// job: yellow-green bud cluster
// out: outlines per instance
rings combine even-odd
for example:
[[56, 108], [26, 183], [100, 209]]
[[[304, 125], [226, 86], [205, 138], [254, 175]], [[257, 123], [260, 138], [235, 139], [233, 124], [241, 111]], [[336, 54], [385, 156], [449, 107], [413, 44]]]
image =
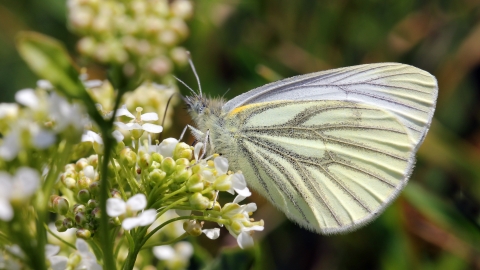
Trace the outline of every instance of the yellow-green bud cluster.
[[[65, 194], [64, 196], [52, 195], [50, 198], [50, 211], [65, 217], [56, 221], [55, 224], [59, 233], [71, 228], [77, 228], [77, 237], [88, 239], [94, 234], [98, 227], [98, 222], [101, 214], [97, 199], [97, 195], [99, 190], [99, 177], [96, 171], [98, 163], [98, 155], [92, 155], [89, 157], [80, 159], [75, 163], [65, 165], [65, 170], [60, 179], [63, 186], [59, 189]], [[70, 207], [72, 202], [75, 203]]]
[[102, 1], [94, 0], [68, 0], [69, 24], [74, 31], [82, 36], [78, 44], [78, 49], [82, 54], [105, 64], [115, 64], [123, 66], [125, 75], [132, 75], [140, 72], [150, 78], [159, 78], [171, 72], [174, 64], [183, 65], [189, 60], [185, 49], [177, 45], [188, 36], [189, 31], [185, 21], [192, 16], [193, 8], [191, 2], [186, 0], [169, 1], [165, 0], [127, 0], [123, 1], [107, 0]]

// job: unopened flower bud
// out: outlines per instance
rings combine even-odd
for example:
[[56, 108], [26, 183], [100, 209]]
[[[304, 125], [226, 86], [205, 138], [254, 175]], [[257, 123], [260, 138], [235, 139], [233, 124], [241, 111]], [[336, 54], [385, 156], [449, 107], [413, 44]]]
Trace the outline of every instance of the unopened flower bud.
[[198, 174], [193, 174], [188, 180], [186, 185], [189, 192], [199, 192], [203, 190], [204, 188], [203, 180], [201, 176]]
[[183, 227], [185, 231], [189, 234], [193, 236], [198, 236], [202, 234], [202, 224], [198, 222], [195, 220], [188, 220], [183, 223]]
[[82, 204], [75, 204], [73, 207], [73, 213], [75, 213], [75, 214], [80, 212], [85, 213], [86, 209], [86, 207]]
[[151, 156], [147, 153], [141, 153], [140, 156], [138, 164], [141, 167], [139, 168], [145, 169], [150, 165], [152, 161]]
[[77, 212], [74, 217], [76, 223], [80, 225], [82, 225], [86, 223], [88, 221], [87, 218], [86, 214], [83, 212]]
[[166, 176], [166, 173], [163, 171], [158, 169], [154, 169], [153, 171], [149, 173], [149, 177], [152, 182], [156, 184], [160, 183]]
[[83, 170], [85, 167], [89, 165], [88, 162], [89, 161], [85, 158], [82, 158], [78, 160], [75, 165], [76, 170], [79, 171]]
[[155, 152], [151, 153], [151, 155], [152, 161], [156, 161], [156, 162], [160, 163], [162, 162], [164, 158], [161, 154], [157, 152]]
[[55, 226], [58, 232], [65, 232], [68, 228], [64, 226], [63, 220], [56, 220], [55, 222]]
[[74, 221], [70, 218], [65, 218], [63, 221], [63, 226], [67, 228], [68, 229], [73, 228], [74, 226]]
[[128, 167], [134, 167], [136, 163], [137, 156], [135, 152], [130, 148], [124, 148], [120, 153], [119, 157], [119, 161], [124, 165]]
[[90, 201], [91, 196], [89, 191], [87, 189], [83, 189], [81, 190], [77, 193], [77, 197], [81, 203], [87, 203], [89, 199]]
[[189, 159], [185, 158], [179, 158], [175, 160], [177, 166], [178, 165], [182, 165], [186, 167], [189, 167], [190, 166], [190, 162]]
[[65, 186], [69, 189], [74, 189], [76, 187], [77, 183], [77, 182], [74, 178], [68, 177], [67, 177], [62, 180], [64, 181], [62, 181]]
[[208, 208], [210, 204], [210, 200], [202, 195], [201, 193], [197, 192], [196, 192], [189, 197], [189, 202], [191, 206], [195, 209], [200, 210], [204, 210]]
[[92, 179], [89, 178], [85, 176], [81, 177], [77, 182], [77, 188], [80, 189], [88, 189], [91, 183], [93, 182]]
[[90, 165], [94, 167], [92, 168], [97, 168], [98, 164], [98, 155], [92, 155], [88, 157], [87, 160], [89, 164]]
[[93, 209], [91, 213], [91, 217], [92, 216], [97, 220], [99, 220], [101, 216], [101, 212], [100, 208], [97, 207]]
[[231, 176], [229, 175], [222, 175], [218, 177], [217, 177], [214, 183], [213, 182], [213, 187], [215, 190], [222, 191], [227, 191], [231, 189], [232, 185]]
[[172, 158], [168, 157], [162, 161], [162, 170], [166, 172], [167, 174], [168, 175], [174, 172], [176, 164], [175, 163], [175, 162]]
[[178, 165], [175, 167], [174, 180], [174, 181], [178, 183], [182, 183], [188, 180], [188, 179], [192, 174], [191, 170], [186, 167], [187, 166], [182, 165]]
[[88, 189], [92, 195], [97, 195], [99, 193], [100, 189], [100, 182], [96, 181], [97, 182], [94, 182], [90, 184]]
[[57, 211], [56, 212], [61, 215], [66, 215], [64, 214], [68, 213], [69, 207], [69, 202], [66, 198], [62, 197], [58, 197], [54, 200], [53, 204], [53, 208]]
[[173, 158], [176, 160], [182, 158], [184, 158], [188, 160], [192, 159], [193, 155], [193, 151], [189, 145], [183, 142], [181, 142], [176, 145], [176, 146], [173, 153]]
[[121, 195], [119, 191], [115, 189], [114, 189], [112, 190], [111, 191], [111, 197], [114, 198], [120, 198], [121, 200]]
[[87, 204], [87, 208], [92, 209], [98, 206], [98, 202], [94, 199], [89, 199], [91, 200], [88, 200]]
[[87, 240], [91, 238], [91, 234], [90, 230], [81, 228], [82, 229], [78, 229], [76, 233], [76, 236], [83, 239]]

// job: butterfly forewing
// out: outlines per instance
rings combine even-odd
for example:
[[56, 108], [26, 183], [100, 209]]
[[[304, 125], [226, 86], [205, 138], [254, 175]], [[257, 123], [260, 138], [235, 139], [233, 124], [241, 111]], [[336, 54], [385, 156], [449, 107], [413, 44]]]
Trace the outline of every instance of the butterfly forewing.
[[232, 168], [242, 170], [251, 185], [285, 213], [289, 217], [303, 226], [321, 233], [335, 233], [353, 229], [369, 221], [394, 199], [407, 180], [413, 166], [415, 144], [411, 139], [407, 130], [394, 114], [383, 109], [355, 102], [325, 100], [327, 101], [281, 101], [257, 103], [237, 108], [226, 115], [225, 128], [231, 133], [232, 142], [225, 142], [229, 149], [215, 149], [228, 157], [232, 164]]
[[353, 101], [374, 106], [393, 113], [405, 127], [417, 149], [423, 140], [432, 119], [438, 91], [436, 79], [429, 73], [409, 65], [394, 63], [380, 63], [373, 64], [361, 65], [318, 72], [294, 77], [265, 85], [238, 96], [226, 103], [223, 109], [227, 112], [239, 107], [250, 104], [283, 100], [338, 100]]

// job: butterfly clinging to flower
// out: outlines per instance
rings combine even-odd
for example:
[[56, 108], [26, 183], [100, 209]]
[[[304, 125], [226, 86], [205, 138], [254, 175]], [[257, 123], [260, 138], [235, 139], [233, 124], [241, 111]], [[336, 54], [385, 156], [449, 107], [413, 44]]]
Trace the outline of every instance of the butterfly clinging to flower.
[[394, 63], [377, 63], [335, 69], [293, 77], [268, 84], [240, 95], [227, 102], [204, 97], [201, 91], [185, 99], [197, 128], [192, 128], [194, 136], [201, 141], [208, 141], [210, 151], [222, 154], [229, 160], [233, 170], [241, 170], [250, 185], [299, 225], [322, 234], [331, 234], [353, 230], [372, 220], [392, 202], [407, 183], [415, 164], [415, 154], [427, 134], [435, 108], [438, 88], [436, 79], [429, 73], [409, 65]]

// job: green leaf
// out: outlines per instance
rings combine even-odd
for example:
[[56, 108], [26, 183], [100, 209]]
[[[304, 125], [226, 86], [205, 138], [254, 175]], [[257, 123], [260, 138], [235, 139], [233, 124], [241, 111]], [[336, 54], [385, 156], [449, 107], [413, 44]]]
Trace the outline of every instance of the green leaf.
[[58, 41], [50, 37], [34, 32], [22, 32], [17, 37], [17, 48], [23, 59], [38, 76], [49, 81], [54, 85], [56, 89], [63, 93], [70, 98], [78, 98], [83, 99], [88, 95], [82, 83], [79, 78], [79, 74], [72, 64], [72, 62], [64, 46]]

